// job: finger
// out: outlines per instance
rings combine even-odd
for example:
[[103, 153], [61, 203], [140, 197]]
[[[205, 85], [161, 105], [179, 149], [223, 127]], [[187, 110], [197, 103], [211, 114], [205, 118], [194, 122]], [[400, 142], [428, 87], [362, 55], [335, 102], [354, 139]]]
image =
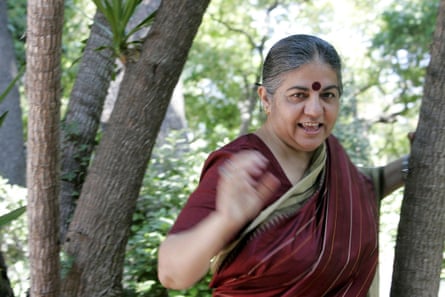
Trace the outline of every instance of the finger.
[[264, 202], [263, 206], [267, 204], [273, 196], [274, 193], [278, 188], [281, 184], [278, 178], [273, 175], [272, 173], [268, 172], [266, 172], [261, 178], [258, 182], [257, 191], [259, 198]]
[[267, 162], [267, 160], [260, 152], [252, 150], [245, 150], [236, 154], [231, 157], [232, 164], [236, 164], [238, 166], [243, 166], [241, 167], [254, 165], [257, 166], [264, 166]]
[[244, 172], [255, 177], [256, 176], [262, 175], [263, 171], [267, 167], [268, 161], [262, 154], [256, 151], [248, 150], [236, 154], [229, 159], [225, 164], [226, 170], [232, 174], [235, 174], [240, 172]]
[[223, 165], [219, 166], [218, 171], [221, 177], [222, 176], [227, 178], [230, 177], [230, 173], [228, 169], [229, 165], [229, 163], [232, 161], [228, 160], [226, 161], [225, 161]]
[[408, 138], [411, 144], [412, 144], [413, 140], [414, 142], [415, 136], [415, 132], [409, 132], [408, 134]]

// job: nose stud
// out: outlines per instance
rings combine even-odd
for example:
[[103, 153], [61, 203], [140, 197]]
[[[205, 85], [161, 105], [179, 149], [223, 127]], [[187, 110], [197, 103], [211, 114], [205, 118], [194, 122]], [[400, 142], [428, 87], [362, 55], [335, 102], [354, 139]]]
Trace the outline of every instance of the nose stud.
[[313, 81], [312, 88], [314, 91], [317, 91], [321, 89], [321, 83], [317, 81], [315, 81], [314, 83]]

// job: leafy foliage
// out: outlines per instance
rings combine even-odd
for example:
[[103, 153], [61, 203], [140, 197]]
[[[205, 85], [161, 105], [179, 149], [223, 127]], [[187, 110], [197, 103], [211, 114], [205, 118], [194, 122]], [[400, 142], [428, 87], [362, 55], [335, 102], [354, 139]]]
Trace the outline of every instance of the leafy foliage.
[[28, 288], [29, 272], [27, 257], [27, 239], [26, 216], [22, 215], [25, 210], [26, 194], [26, 189], [15, 185], [8, 184], [6, 180], [0, 177], [0, 207], [1, 211], [0, 224], [0, 248], [4, 253], [8, 268], [8, 276], [11, 282], [12, 288], [14, 289], [16, 296], [24, 296], [25, 292]]
[[394, 102], [404, 104], [407, 106], [417, 100], [421, 97], [421, 90], [424, 82], [425, 70], [429, 60], [429, 47], [432, 39], [438, 8], [439, 1], [399, 1], [393, 5], [391, 9], [382, 14], [382, 30], [373, 38], [372, 48], [377, 51], [382, 58], [379, 64], [382, 68], [382, 74], [387, 77], [391, 76], [396, 79], [394, 88], [398, 90], [398, 99]]
[[[165, 237], [192, 190], [196, 187], [201, 167], [206, 156], [205, 144], [198, 137], [193, 140], [184, 139], [184, 133], [173, 133], [165, 140], [163, 145], [155, 148], [149, 169], [146, 174], [136, 211], [133, 217], [133, 224], [131, 230], [131, 236], [127, 248], [125, 270], [126, 295], [131, 296], [165, 296], [166, 292], [157, 279], [157, 253], [159, 245]], [[168, 296], [205, 296], [210, 293], [207, 286], [208, 278], [188, 291], [171, 291]], [[178, 143], [188, 143], [193, 149], [189, 151], [178, 148]]]
[[[205, 132], [206, 139], [211, 137], [215, 132], [213, 127], [222, 127], [230, 132], [230, 138], [236, 136], [242, 120], [242, 106], [246, 105], [251, 95], [255, 83], [261, 81], [260, 72], [266, 44], [274, 31], [273, 23], [279, 18], [283, 21], [287, 20], [289, 16], [285, 13], [290, 1], [232, 1], [213, 0], [209, 6], [189, 56], [184, 72], [184, 89], [187, 102], [186, 111], [191, 130]], [[261, 116], [260, 108], [256, 108], [253, 113], [254, 122], [250, 130], [257, 128], [259, 124], [258, 120]], [[196, 111], [205, 111], [205, 115]]]
[[16, 1], [6, 1], [7, 5], [8, 13], [8, 28], [13, 38], [14, 42], [14, 46], [17, 60], [19, 65], [25, 65], [25, 46], [24, 46], [26, 38], [26, 20], [27, 0], [18, 0]]

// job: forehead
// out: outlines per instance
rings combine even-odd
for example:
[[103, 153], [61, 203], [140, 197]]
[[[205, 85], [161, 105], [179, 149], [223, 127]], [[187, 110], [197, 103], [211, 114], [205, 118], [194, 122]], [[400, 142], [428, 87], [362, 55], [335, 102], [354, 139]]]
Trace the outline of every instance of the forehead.
[[312, 63], [305, 64], [295, 69], [289, 71], [282, 74], [282, 82], [280, 87], [284, 86], [295, 85], [303, 86], [307, 88], [316, 90], [328, 85], [338, 85], [338, 77], [336, 72], [332, 68], [329, 64], [318, 62], [310, 62]]

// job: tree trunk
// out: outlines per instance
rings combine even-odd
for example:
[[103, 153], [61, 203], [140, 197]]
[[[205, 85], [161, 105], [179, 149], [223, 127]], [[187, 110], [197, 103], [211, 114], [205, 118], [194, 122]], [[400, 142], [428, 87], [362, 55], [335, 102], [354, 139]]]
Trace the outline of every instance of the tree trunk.
[[61, 72], [60, 62], [64, 6], [64, 1], [51, 0], [29, 0], [27, 10], [27, 40], [26, 57], [27, 61], [26, 84], [26, 91], [29, 104], [28, 135], [28, 152], [27, 175], [28, 199], [27, 206], [29, 245], [30, 277], [30, 297], [36, 297], [42, 296], [49, 297], [59, 297], [60, 288], [59, 269], [59, 155], [60, 96], [61, 92], [60, 82]]
[[[258, 86], [250, 84], [246, 81], [246, 92], [244, 102], [243, 101], [240, 108], [241, 120], [241, 125], [239, 135], [243, 135], [249, 132], [249, 130], [252, 120], [254, 112], [256, 106], [261, 106], [258, 99], [257, 90]], [[257, 76], [257, 82], [259, 82], [259, 76]]]
[[112, 113], [108, 126], [98, 147], [83, 187], [66, 239], [66, 252], [72, 260], [72, 265], [63, 284], [62, 296], [92, 297], [99, 296], [120, 296], [125, 248], [136, 202], [149, 158], [173, 91], [186, 60], [187, 55], [209, 0], [187, 0], [179, 2], [175, 0], [163, 0], [150, 32], [144, 43], [140, 59], [136, 64], [128, 64], [115, 107]]
[[[184, 99], [182, 85], [181, 81], [179, 81], [175, 88], [167, 110], [166, 115], [162, 123], [157, 139], [156, 145], [163, 145], [165, 137], [167, 137], [172, 130], [184, 130], [187, 126], [185, 115]], [[111, 84], [105, 103], [104, 111], [102, 115], [102, 119], [103, 123], [107, 123], [114, 106], [124, 74], [125, 68], [121, 65], [119, 73]], [[161, 0], [145, 0], [138, 6], [127, 27], [127, 30], [131, 30], [147, 17], [159, 8]], [[131, 41], [144, 40], [147, 36], [149, 28], [145, 28], [137, 32], [131, 37]], [[188, 148], [186, 143], [177, 143], [178, 154], [188, 149]], [[185, 134], [183, 138], [187, 138]]]
[[[0, 175], [7, 179], [10, 184], [17, 184], [25, 187], [25, 177], [26, 167], [23, 132], [22, 115], [20, 105], [20, 97], [17, 86], [14, 86], [9, 93], [0, 104], [0, 115], [7, 111], [8, 114], [0, 130]], [[0, 89], [0, 93], [4, 92], [18, 74], [12, 36], [8, 29], [7, 5], [5, 0], [0, 0]]]
[[90, 35], [83, 54], [74, 86], [70, 98], [62, 130], [62, 149], [61, 162], [62, 176], [60, 202], [61, 224], [61, 239], [63, 240], [68, 229], [69, 222], [74, 211], [76, 201], [79, 196], [93, 150], [96, 144], [96, 137], [105, 100], [114, 69], [114, 60], [111, 50], [105, 49], [98, 51], [97, 48], [111, 46], [112, 37], [106, 30], [108, 24], [102, 14], [98, 12], [95, 16]]
[[444, 153], [445, 141], [445, 103], [443, 95], [445, 90], [445, 0], [441, 0], [434, 38], [431, 49], [431, 60], [427, 70], [419, 121], [415, 139], [413, 144], [409, 167], [409, 173], [402, 208], [396, 245], [393, 276], [391, 292], [392, 297], [412, 296], [421, 297], [433, 297], [438, 296], [440, 281], [440, 275], [445, 237], [445, 157]]

